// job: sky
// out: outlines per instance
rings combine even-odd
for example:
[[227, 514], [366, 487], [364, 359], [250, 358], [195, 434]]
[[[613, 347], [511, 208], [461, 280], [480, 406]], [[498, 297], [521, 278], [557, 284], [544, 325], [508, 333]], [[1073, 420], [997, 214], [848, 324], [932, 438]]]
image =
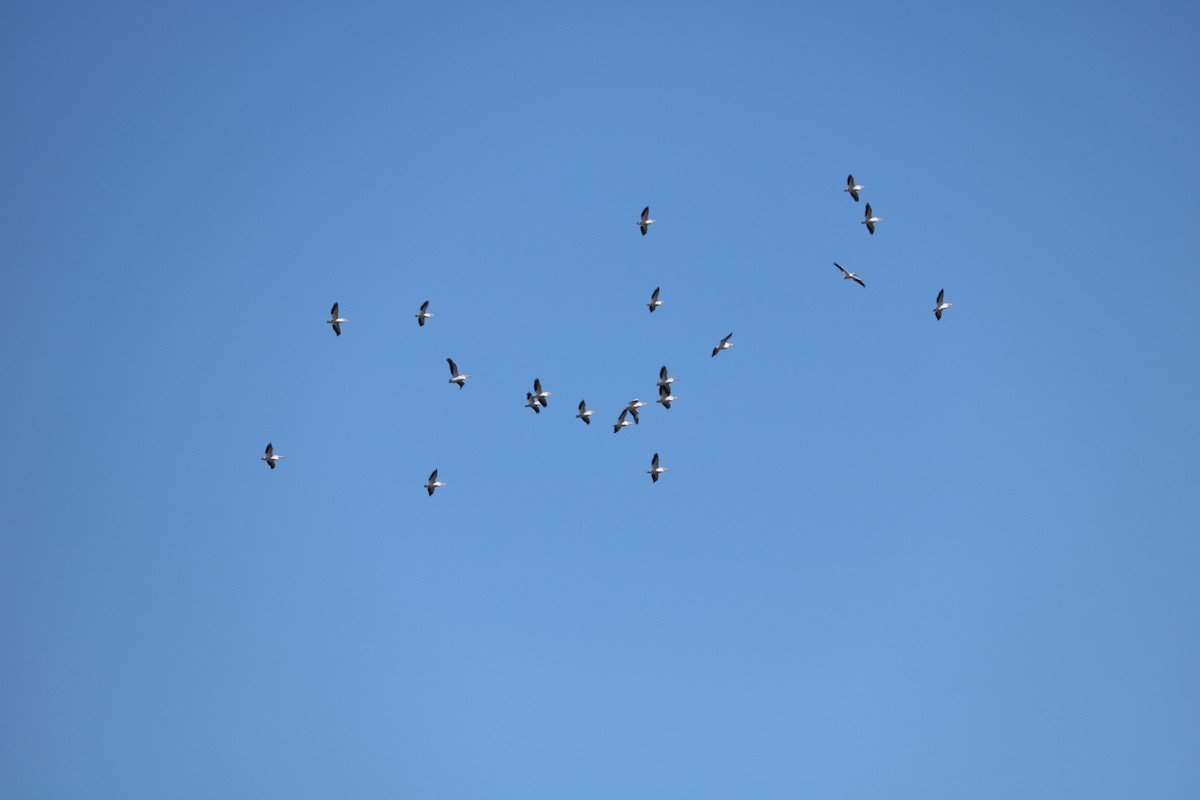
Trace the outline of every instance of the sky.
[[[1190, 797], [1200, 794], [1198, 461], [1200, 234], [1187, 194], [1200, 180], [1196, 6], [1182, 3], [551, 4], [6, 2], [0, 12], [0, 283], [7, 301], [0, 476], [0, 796], [26, 798], [927, 798]], [[652, 401], [663, 364], [680, 399], [614, 436], [610, 425], [630, 398]], [[553, 395], [539, 416], [522, 406], [537, 377]], [[448, 383], [447, 356], [473, 376], [462, 391]], [[334, 300], [348, 321], [337, 338], [325, 323]], [[882, 219], [873, 237], [859, 223], [867, 201]], [[644, 238], [633, 223], [646, 204], [658, 221]], [[287, 458], [271, 471], [259, 458], [268, 441]], [[434, 467], [448, 485], [430, 498], [421, 487]], [[858, 205], [843, 190], [848, 172], [867, 187]], [[580, 399], [599, 412], [590, 427], [573, 418]], [[656, 484], [645, 473], [655, 452], [669, 470]], [[953, 305], [938, 322], [931, 312], [941, 288]], [[425, 299], [436, 316], [422, 329], [412, 317]], [[862, 275], [866, 289], [841, 279], [834, 261]], [[731, 330], [735, 347], [713, 358], [710, 349]]]

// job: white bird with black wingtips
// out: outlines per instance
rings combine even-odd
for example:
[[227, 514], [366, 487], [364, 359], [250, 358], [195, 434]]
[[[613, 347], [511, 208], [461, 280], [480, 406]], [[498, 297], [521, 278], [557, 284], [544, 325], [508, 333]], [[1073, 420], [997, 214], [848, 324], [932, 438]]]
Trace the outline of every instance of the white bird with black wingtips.
[[652, 482], [657, 482], [660, 475], [669, 469], [660, 466], [660, 461], [659, 454], [655, 453], [652, 458], [651, 465], [651, 469], [647, 470], [647, 474], [650, 474], [652, 478]]
[[636, 223], [640, 226], [641, 233], [644, 237], [647, 234], [649, 225], [654, 224], [656, 220], [649, 218], [650, 210], [648, 205], [643, 211], [639, 219]]
[[865, 209], [864, 219], [859, 222], [866, 225], [870, 235], [873, 235], [875, 231], [875, 223], [882, 221], [883, 218], [874, 216], [871, 205], [868, 203]]
[[853, 280], [861, 286], [865, 288], [865, 284], [859, 277], [857, 273], [850, 272], [836, 262], [833, 262], [835, 266], [840, 270], [843, 275], [843, 279], [848, 280]]
[[433, 313], [428, 312], [430, 301], [426, 300], [421, 306], [417, 314], [415, 315], [418, 322], [419, 326], [423, 327], [427, 319], [434, 317]]
[[272, 470], [276, 468], [276, 461], [286, 458], [282, 455], [273, 454], [273, 443], [268, 443], [265, 449], [265, 454], [259, 459], [265, 461]]
[[586, 424], [590, 425], [590, 417], [596, 414], [596, 411], [587, 409], [585, 400], [581, 400], [578, 408], [578, 412], [576, 418], [581, 419]]
[[855, 202], [859, 202], [859, 197], [858, 192], [866, 188], [865, 186], [856, 184], [853, 175], [849, 175], [847, 179], [847, 187], [842, 191], [849, 193]]
[[331, 316], [327, 323], [332, 325], [335, 335], [340, 336], [341, 332], [341, 324], [350, 321], [339, 316], [339, 305], [336, 301], [331, 308]]
[[548, 391], [543, 391], [540, 379], [535, 378], [534, 383], [534, 388], [533, 397], [544, 407], [548, 407], [548, 398], [552, 393]]
[[432, 496], [437, 488], [447, 486], [446, 482], [441, 482], [437, 480], [438, 475], [438, 471], [436, 468], [431, 474], [428, 480], [424, 485], [424, 487], [427, 491], [428, 495]]
[[940, 321], [943, 312], [955, 304], [944, 302], [944, 289], [941, 289], [937, 297], [934, 312], [936, 319]]
[[731, 348], [733, 344], [730, 340], [733, 334], [731, 332], [719, 342], [718, 346], [715, 346], [712, 352], [712, 357], [714, 357], [723, 350]]
[[458, 385], [460, 389], [465, 385], [465, 381], [473, 376], [460, 374], [456, 363], [452, 359], [448, 358], [447, 359], [452, 377], [447, 381]]
[[664, 303], [659, 298], [659, 296], [661, 287], [656, 287], [651, 296], [650, 301], [647, 305], [649, 309], [650, 313], [652, 313]]

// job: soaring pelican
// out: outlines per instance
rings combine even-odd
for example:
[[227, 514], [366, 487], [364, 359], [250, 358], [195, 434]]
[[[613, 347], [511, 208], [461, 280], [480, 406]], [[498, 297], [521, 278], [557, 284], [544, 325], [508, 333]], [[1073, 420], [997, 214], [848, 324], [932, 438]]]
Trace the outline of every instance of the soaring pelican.
[[636, 398], [628, 403], [625, 410], [629, 412], [632, 416], [635, 424], [640, 424], [640, 417], [638, 409], [648, 405], [648, 404]]
[[665, 388], [670, 384], [676, 381], [678, 379], [669, 376], [667, 367], [665, 365], [661, 367], [657, 384], [661, 388]]
[[655, 309], [663, 304], [661, 300], [659, 300], [660, 287], [656, 287], [651, 296], [648, 306], [650, 313], [653, 313]]
[[659, 454], [655, 453], [652, 458], [651, 465], [651, 469], [646, 472], [651, 475], [653, 483], [658, 481], [659, 475], [669, 470], [659, 465]]
[[340, 336], [341, 330], [340, 323], [345, 323], [349, 320], [339, 316], [339, 305], [336, 301], [331, 308], [331, 318], [327, 320], [327, 324], [331, 324], [336, 335]]
[[436, 468], [431, 474], [428, 480], [424, 485], [424, 487], [427, 491], [429, 496], [433, 495], [437, 487], [444, 487], [448, 484], [437, 480], [438, 471]]
[[581, 400], [579, 407], [579, 412], [575, 417], [581, 419], [585, 424], [590, 425], [590, 417], [598, 412], [587, 409], [585, 400]]
[[465, 380], [473, 376], [469, 375], [461, 375], [455, 362], [451, 358], [446, 358], [452, 375], [448, 382], [457, 384], [461, 390], [465, 384]]
[[955, 304], [944, 302], [944, 289], [941, 289], [938, 294], [934, 311], [935, 317], [940, 321], [943, 311]]
[[534, 391], [532, 396], [540, 403], [542, 407], [547, 407], [548, 403], [548, 397], [553, 393], [543, 390], [539, 379], [535, 378], [534, 385]]
[[847, 187], [843, 191], [849, 193], [855, 202], [859, 202], [859, 197], [858, 192], [866, 188], [865, 186], [856, 184], [854, 180], [853, 175], [849, 175], [847, 181]]
[[627, 408], [622, 411], [618, 418], [618, 420], [614, 425], [614, 433], [618, 433], [623, 428], [632, 425], [633, 423], [626, 419], [629, 409]]
[[875, 231], [875, 223], [883, 219], [879, 217], [873, 216], [871, 205], [866, 203], [864, 219], [859, 222], [866, 225], [869, 232], [872, 236]]
[[733, 346], [733, 343], [729, 341], [733, 335], [731, 331], [727, 336], [723, 338], [717, 346], [715, 346], [712, 352], [712, 357], [714, 357], [721, 351], [729, 348]]
[[659, 399], [655, 402], [662, 404], [666, 409], [670, 409], [672, 401], [679, 399], [677, 396], [673, 396], [670, 392], [670, 389], [665, 385], [659, 385]]
[[534, 409], [535, 413], [540, 413], [540, 408], [538, 402], [538, 398], [530, 392], [527, 392], [527, 400], [525, 407]]
[[642, 236], [646, 235], [649, 225], [654, 223], [657, 221], [649, 218], [650, 209], [648, 205], [643, 211], [639, 220], [635, 223], [639, 225]]
[[857, 273], [853, 273], [848, 271], [836, 262], [833, 262], [835, 266], [840, 270], [843, 275], [843, 279], [848, 280], [853, 280], [861, 286], [865, 288], [865, 284], [859, 277]]
[[419, 326], [424, 326], [426, 319], [432, 318], [435, 315], [427, 311], [430, 300], [426, 300], [421, 306], [419, 312], [415, 315], [417, 319]]
[[281, 455], [275, 455], [273, 452], [273, 443], [268, 443], [266, 447], [264, 455], [259, 459], [265, 461], [272, 470], [276, 467], [276, 461], [284, 459], [285, 457]]

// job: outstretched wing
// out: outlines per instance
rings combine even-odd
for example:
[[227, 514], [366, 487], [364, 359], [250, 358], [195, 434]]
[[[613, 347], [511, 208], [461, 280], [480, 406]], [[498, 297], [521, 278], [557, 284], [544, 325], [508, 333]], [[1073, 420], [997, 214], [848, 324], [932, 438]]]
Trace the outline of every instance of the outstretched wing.
[[265, 450], [265, 455], [269, 457], [273, 454], [273, 443], [268, 443]]
[[650, 210], [649, 206], [644, 208], [644, 209], [641, 215], [641, 221], [644, 222], [649, 218]]
[[448, 358], [447, 359], [452, 376], [458, 376], [458, 369], [456, 363], [452, 359]]
[[938, 297], [937, 295], [936, 305], [941, 306], [944, 300], [944, 288], [939, 291]]
[[339, 303], [335, 302], [331, 309], [331, 315], [335, 320], [339, 315], [338, 311], [339, 307]]

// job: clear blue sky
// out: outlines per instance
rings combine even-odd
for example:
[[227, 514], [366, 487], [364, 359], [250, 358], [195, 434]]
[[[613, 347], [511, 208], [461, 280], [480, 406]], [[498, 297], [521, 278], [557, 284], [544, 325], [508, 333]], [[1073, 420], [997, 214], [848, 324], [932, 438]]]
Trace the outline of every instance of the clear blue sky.
[[[1200, 541], [1197, 522], [1200, 251], [1196, 6], [1183, 3], [588, 4], [42, 3], [0, 7], [0, 280], [6, 303], [0, 526], [0, 796], [16, 798], [1011, 798], [1200, 797]], [[678, 402], [614, 436], [610, 424], [630, 397], [652, 400], [661, 364], [678, 376]], [[842, 186], [852, 171], [883, 221], [872, 238]], [[546, 414], [521, 407], [535, 376], [554, 394]], [[474, 376], [462, 392], [448, 384], [447, 355]], [[350, 321], [337, 339], [324, 322], [335, 299]], [[643, 239], [632, 222], [647, 203], [659, 221]], [[272, 472], [258, 458], [268, 440], [288, 459]], [[429, 499], [420, 486], [435, 466], [449, 485]], [[601, 412], [590, 428], [572, 417], [580, 398]], [[939, 323], [930, 312], [940, 287], [955, 305]], [[656, 485], [644, 474], [655, 451], [670, 470]], [[863, 275], [867, 289], [839, 279], [833, 260]], [[411, 316], [426, 298], [437, 316], [422, 330]], [[736, 347], [710, 359], [711, 346], [732, 330]], [[651, 317], [644, 305], [656, 285], [666, 304]]]

